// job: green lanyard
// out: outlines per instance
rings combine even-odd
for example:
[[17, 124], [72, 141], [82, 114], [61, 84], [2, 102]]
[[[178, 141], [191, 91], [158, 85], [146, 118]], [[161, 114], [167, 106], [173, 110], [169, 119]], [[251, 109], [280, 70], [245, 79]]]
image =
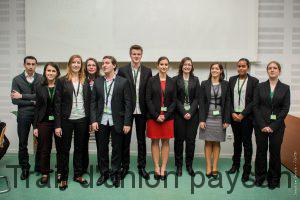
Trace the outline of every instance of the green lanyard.
[[270, 89], [270, 96], [272, 102], [272, 100], [274, 95], [274, 91], [271, 91]]
[[134, 71], [134, 67], [133, 69], [134, 77], [134, 85], [136, 85], [137, 80], [140, 69], [140, 67], [138, 67], [137, 73], [135, 69]]
[[189, 103], [189, 97], [188, 84], [188, 80], [184, 80], [184, 85], [185, 99], [185, 103]]
[[107, 87], [107, 81], [106, 80], [104, 81], [105, 91], [106, 96], [105, 103], [106, 107], [108, 104], [108, 98], [110, 94], [111, 89], [115, 79], [113, 79], [111, 84], [110, 84], [108, 89]]
[[247, 76], [242, 83], [241, 88], [240, 85], [240, 80], [238, 77], [238, 97], [239, 95], [238, 105], [240, 106], [241, 95], [242, 89], [247, 79]]
[[50, 103], [52, 104], [54, 99], [55, 89], [55, 87], [54, 87], [49, 88], [48, 86], [47, 90], [48, 88], [48, 92], [50, 99]]

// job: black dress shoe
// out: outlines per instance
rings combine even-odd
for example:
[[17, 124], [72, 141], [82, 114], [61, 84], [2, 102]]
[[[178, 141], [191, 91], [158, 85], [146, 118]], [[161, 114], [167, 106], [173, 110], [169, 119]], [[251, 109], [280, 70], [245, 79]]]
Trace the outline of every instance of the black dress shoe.
[[161, 175], [160, 178], [163, 182], [164, 181], [167, 179], [166, 173], [165, 175]]
[[29, 170], [28, 169], [24, 169], [23, 171], [22, 169], [22, 172], [20, 176], [20, 179], [23, 180], [27, 179], [29, 176]]
[[239, 167], [237, 167], [233, 165], [230, 170], [226, 171], [230, 174], [235, 174], [233, 173], [239, 172]]
[[129, 168], [122, 168], [121, 171], [121, 179], [123, 180], [126, 176], [128, 174]]
[[66, 181], [61, 181], [59, 185], [59, 189], [62, 191], [66, 190], [68, 187], [68, 182]]
[[182, 175], [182, 167], [177, 167], [176, 175], [179, 177], [183, 176]]
[[261, 187], [263, 184], [264, 180], [258, 180], [256, 178], [254, 183], [257, 187]]
[[44, 185], [48, 184], [49, 178], [49, 176], [47, 175], [43, 175], [40, 181], [41, 184]]
[[187, 167], [187, 171], [190, 176], [193, 177], [195, 176], [195, 173], [192, 167]]
[[148, 180], [150, 179], [149, 172], [148, 174], [144, 168], [142, 168], [138, 170], [139, 175], [145, 179]]
[[243, 173], [242, 176], [241, 181], [243, 182], [247, 182], [249, 179], [249, 174], [247, 173]]
[[96, 183], [97, 186], [99, 186], [103, 184], [109, 179], [109, 175], [107, 174], [105, 175], [101, 175], [98, 179]]
[[156, 180], [160, 180], [161, 179], [161, 175], [160, 175], [156, 173], [154, 173], [154, 179]]
[[120, 179], [118, 175], [114, 175], [112, 178], [112, 182], [114, 187], [117, 188], [120, 186]]

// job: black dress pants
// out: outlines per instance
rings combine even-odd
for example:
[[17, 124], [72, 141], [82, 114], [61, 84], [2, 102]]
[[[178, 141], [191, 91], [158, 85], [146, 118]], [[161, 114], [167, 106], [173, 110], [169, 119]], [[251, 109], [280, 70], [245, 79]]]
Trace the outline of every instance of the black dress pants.
[[121, 167], [122, 145], [122, 141], [123, 133], [116, 132], [114, 126], [105, 125], [99, 124], [99, 130], [95, 133], [97, 149], [97, 157], [99, 170], [102, 175], [108, 175], [109, 173], [109, 141], [111, 137], [112, 150], [111, 161], [111, 165], [112, 175], [118, 175], [119, 172]]
[[253, 123], [252, 119], [245, 118], [240, 122], [236, 122], [232, 120], [231, 127], [232, 125], [232, 129], [234, 136], [234, 141], [233, 145], [234, 149], [234, 153], [232, 158], [233, 162], [233, 166], [239, 168], [240, 166], [241, 155], [242, 151], [242, 147], [244, 147], [244, 157], [245, 161], [243, 167], [244, 173], [249, 174], [251, 173], [251, 164], [253, 151], [252, 144]]
[[[19, 149], [18, 156], [19, 164], [24, 171], [24, 169], [29, 170], [30, 168], [29, 160], [28, 147], [28, 139], [31, 126], [33, 124], [34, 116], [32, 115], [18, 115], [17, 120], [17, 129], [19, 141]], [[40, 157], [39, 159], [40, 151], [40, 146], [38, 143], [35, 158], [35, 170], [39, 171], [40, 169], [39, 163]]]
[[[136, 134], [138, 146], [138, 159], [137, 161], [138, 165], [138, 169], [140, 169], [145, 168], [146, 164], [146, 138], [145, 134], [146, 128], [146, 120], [147, 122], [146, 116], [138, 114], [134, 114], [132, 119], [135, 119], [136, 129]], [[122, 168], [126, 168], [129, 169], [130, 161], [130, 144], [131, 142], [132, 128], [128, 134], [123, 134], [122, 156], [122, 162], [121, 164]]]
[[82, 119], [71, 120], [67, 119], [63, 119], [61, 124], [62, 128], [62, 133], [61, 142], [62, 146], [61, 151], [62, 149], [61, 156], [61, 161], [62, 162], [57, 165], [62, 167], [61, 171], [58, 173], [61, 173], [62, 180], [66, 180], [68, 179], [69, 167], [69, 158], [70, 152], [73, 133], [74, 131], [74, 151], [73, 158], [74, 178], [76, 178], [82, 176], [83, 172], [83, 170], [82, 165], [83, 167], [82, 159], [83, 155], [84, 143], [83, 143], [85, 135], [88, 129], [88, 122], [86, 118], [80, 118]]
[[[257, 181], [262, 182], [267, 178], [269, 184], [275, 184], [275, 185], [280, 183], [281, 171], [281, 159], [280, 155], [282, 140], [283, 142], [284, 131], [284, 127], [283, 127], [276, 131], [272, 133], [263, 133], [259, 128], [255, 127], [255, 132], [257, 148], [255, 164], [255, 177]], [[267, 171], [267, 154], [269, 148], [269, 168]]]
[[190, 120], [186, 120], [178, 114], [175, 115], [174, 128], [174, 134], [175, 138], [174, 141], [175, 163], [176, 167], [182, 167], [183, 163], [183, 145], [185, 141], [186, 146], [185, 150], [186, 158], [186, 167], [192, 167], [193, 163], [195, 147], [195, 138], [196, 138], [199, 121], [198, 116], [197, 114], [193, 116]]

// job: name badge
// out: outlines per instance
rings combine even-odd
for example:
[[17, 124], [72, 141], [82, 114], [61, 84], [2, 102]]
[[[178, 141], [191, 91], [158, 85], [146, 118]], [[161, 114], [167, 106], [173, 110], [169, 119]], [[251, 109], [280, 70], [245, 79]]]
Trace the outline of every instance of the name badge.
[[241, 107], [239, 107], [235, 109], [235, 112], [241, 113], [243, 110]]
[[190, 104], [186, 103], [184, 103], [184, 108], [186, 111], [190, 110]]
[[104, 113], [109, 114], [111, 114], [111, 109], [109, 109], [106, 105], [104, 108]]
[[220, 115], [220, 111], [218, 110], [214, 110], [213, 112], [213, 116], [219, 116]]
[[270, 116], [271, 121], [272, 120], [276, 120], [277, 118], [277, 116], [273, 114]]
[[161, 107], [161, 111], [166, 112], [167, 111], [167, 107]]
[[53, 121], [54, 120], [54, 116], [52, 115], [48, 117], [49, 122], [50, 121]]

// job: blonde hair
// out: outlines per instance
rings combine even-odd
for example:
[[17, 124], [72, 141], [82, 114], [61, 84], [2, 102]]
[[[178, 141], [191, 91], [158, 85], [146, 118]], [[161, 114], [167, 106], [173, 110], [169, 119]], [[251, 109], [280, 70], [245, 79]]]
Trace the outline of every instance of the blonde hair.
[[274, 61], [270, 61], [267, 65], [267, 71], [269, 66], [269, 65], [273, 64], [277, 65], [278, 68], [281, 73], [281, 66], [279, 62], [272, 60]]
[[84, 84], [86, 76], [85, 77], [85, 72], [82, 59], [80, 55], [72, 55], [69, 60], [68, 63], [67, 68], [67, 72], [66, 77], [70, 82], [71, 80], [73, 75], [71, 67], [72, 63], [75, 58], [79, 58], [81, 62], [81, 68], [78, 74], [79, 74], [79, 80], [81, 84]]

